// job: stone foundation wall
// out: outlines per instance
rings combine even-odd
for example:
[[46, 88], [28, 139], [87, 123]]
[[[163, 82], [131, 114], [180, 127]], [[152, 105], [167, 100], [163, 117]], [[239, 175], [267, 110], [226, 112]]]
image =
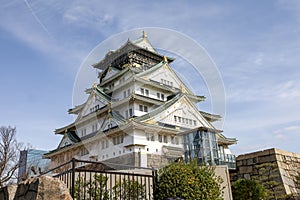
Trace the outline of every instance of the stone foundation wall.
[[278, 166], [278, 170], [277, 174], [280, 178], [280, 184], [283, 186], [285, 194], [295, 194], [300, 192], [296, 187], [294, 181], [296, 175], [300, 168], [300, 154], [289, 152], [282, 150], [273, 148], [261, 151], [240, 155], [236, 158], [237, 170], [230, 174], [232, 181], [242, 178], [250, 178], [258, 174], [257, 173], [256, 166], [265, 163], [274, 163]]
[[[103, 163], [107, 164], [107, 165], [117, 169], [126, 169], [126, 165], [129, 166], [134, 166], [138, 167], [140, 163], [139, 157], [138, 153], [134, 152], [131, 153], [119, 156], [118, 157], [109, 159], [104, 161]], [[116, 165], [113, 164], [115, 163]]]
[[149, 168], [157, 168], [155, 169], [161, 168], [168, 164], [169, 163], [167, 158], [163, 156], [159, 155], [151, 154], [147, 154], [147, 163]]
[[[116, 158], [109, 159], [103, 162], [104, 163], [106, 164], [107, 163], [108, 165], [118, 169], [126, 169], [126, 165], [130, 166], [140, 167], [141, 161], [140, 154], [136, 152], [133, 152], [131, 153], [120, 156]], [[157, 169], [162, 167], [168, 164], [169, 162], [168, 158], [165, 156], [153, 154], [147, 154], [147, 167], [151, 168], [155, 168]], [[118, 165], [114, 165], [110, 163], [115, 163]], [[122, 167], [122, 165], [125, 165], [125, 166]]]

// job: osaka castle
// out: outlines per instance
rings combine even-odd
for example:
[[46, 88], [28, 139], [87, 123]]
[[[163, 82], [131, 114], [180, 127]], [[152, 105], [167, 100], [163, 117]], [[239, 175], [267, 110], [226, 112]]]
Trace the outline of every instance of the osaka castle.
[[92, 86], [86, 90], [87, 100], [82, 104], [68, 110], [69, 114], [76, 115], [75, 122], [55, 130], [55, 134], [61, 135], [61, 141], [56, 149], [48, 153], [44, 156], [51, 159], [51, 166], [56, 166], [75, 158], [81, 160], [97, 161], [107, 165], [114, 164], [128, 166], [158, 168], [180, 159], [188, 162], [196, 158], [198, 162], [207, 165], [224, 165], [233, 166], [235, 159], [228, 147], [236, 143], [236, 139], [225, 137], [222, 132], [214, 127], [213, 123], [221, 119], [221, 116], [198, 110], [197, 103], [206, 100], [204, 96], [195, 95], [178, 76], [170, 65], [176, 63], [173, 58], [162, 55], [151, 45], [144, 31], [142, 37], [134, 41], [128, 39], [119, 49], [107, 52], [104, 58], [91, 66], [100, 71], [98, 75], [98, 81]]

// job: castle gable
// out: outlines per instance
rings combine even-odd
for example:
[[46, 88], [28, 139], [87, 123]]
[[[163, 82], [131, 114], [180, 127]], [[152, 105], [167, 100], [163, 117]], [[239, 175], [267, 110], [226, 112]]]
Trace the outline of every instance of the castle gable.
[[167, 62], [163, 61], [162, 62], [142, 73], [138, 74], [139, 77], [147, 80], [157, 82], [163, 85], [170, 86], [168, 87], [176, 88], [180, 89], [183, 93], [187, 93], [192, 94], [192, 93], [185, 85], [176, 74], [172, 69]]
[[81, 116], [85, 116], [91, 113], [95, 112], [100, 109], [102, 108], [108, 104], [108, 101], [104, 98], [94, 92], [92, 92], [89, 97], [86, 103], [85, 104], [84, 108], [82, 109]]
[[68, 146], [72, 144], [75, 144], [67, 137], [66, 133], [63, 138], [62, 137], [61, 141], [58, 146], [58, 149], [60, 149], [64, 147]]
[[77, 135], [75, 131], [68, 131], [70, 132], [66, 132], [61, 140], [61, 141], [58, 146], [58, 149], [60, 149], [70, 145], [74, 144], [78, 142], [80, 142], [80, 138]]
[[108, 114], [104, 120], [102, 124], [100, 129], [102, 130], [100, 131], [106, 131], [113, 128], [118, 127], [119, 123], [117, 120], [112, 117], [112, 115]]
[[207, 121], [201, 114], [195, 105], [190, 101], [186, 95], [182, 95], [177, 101], [173, 101], [170, 105], [164, 104], [152, 112], [156, 112], [154, 113], [149, 113], [149, 116], [154, 116], [141, 120], [141, 121], [145, 123], [152, 124], [162, 124], [178, 126], [178, 127], [191, 128], [201, 127], [214, 128], [212, 124]]
[[103, 79], [102, 80], [104, 81], [110, 78], [115, 75], [119, 72], [121, 71], [113, 67], [109, 67], [107, 70], [105, 75]]

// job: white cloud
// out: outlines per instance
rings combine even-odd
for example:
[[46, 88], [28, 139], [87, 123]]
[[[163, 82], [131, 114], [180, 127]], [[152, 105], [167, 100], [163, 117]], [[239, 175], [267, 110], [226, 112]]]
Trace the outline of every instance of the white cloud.
[[[248, 12], [243, 4], [195, 2], [186, 4], [181, 1], [163, 2], [131, 1], [130, 3], [123, 1], [79, 1], [65, 2], [53, 0], [43, 1], [30, 1], [28, 7], [23, 1], [13, 1], [5, 2], [0, 5], [0, 27], [32, 48], [51, 56], [55, 59], [62, 59], [68, 67], [76, 61], [80, 62], [88, 53], [90, 49], [107, 37], [122, 31], [138, 27], [149, 27], [157, 26], [175, 29], [184, 33], [188, 34], [199, 42], [204, 42], [207, 46], [209, 51], [214, 52], [213, 57], [217, 60], [225, 82], [229, 111], [225, 135], [235, 135], [248, 134], [251, 129], [254, 133], [250, 136], [242, 136], [239, 138], [255, 142], [253, 138], [259, 134], [264, 134], [269, 137], [275, 136], [277, 142], [285, 136], [282, 132], [272, 135], [273, 131], [265, 130], [270, 127], [299, 120], [300, 94], [300, 86], [298, 65], [300, 61], [299, 55], [300, 7], [299, 1], [277, 1], [278, 11], [282, 11], [283, 15], [270, 11], [265, 17], [252, 10]], [[249, 146], [241, 141], [245, 145], [245, 149], [251, 149], [270, 146], [262, 141], [258, 144]], [[56, 66], [60, 70], [65, 71], [64, 66]], [[74, 72], [79, 66], [72, 66]], [[284, 132], [294, 128], [289, 126]], [[249, 17], [250, 21], [244, 22]], [[236, 17], [239, 13], [241, 17]], [[284, 17], [288, 17], [286, 21]]]
[[227, 102], [230, 103], [253, 102], [257, 102], [266, 103], [270, 102], [275, 103], [280, 103], [285, 102], [286, 105], [290, 103], [298, 105], [300, 100], [300, 90], [298, 89], [300, 86], [300, 81], [296, 80], [290, 80], [280, 83], [267, 83], [261, 82], [255, 83], [251, 83], [247, 88], [245, 84], [232, 86], [227, 89]]
[[260, 65], [259, 66], [263, 64], [263, 53], [261, 52], [259, 52], [254, 61], [255, 66], [256, 65]]
[[[0, 17], [0, 28], [12, 34], [14, 37], [28, 45], [31, 48], [44, 53], [45, 55], [49, 55], [56, 59], [61, 60], [67, 64], [64, 66], [69, 66], [75, 62], [73, 61], [80, 61], [86, 54], [83, 49], [77, 48], [71, 48], [76, 43], [72, 43], [64, 42], [60, 41], [59, 37], [55, 34], [56, 30], [49, 24], [44, 24], [44, 19], [40, 18], [41, 13], [37, 14], [39, 11], [34, 8], [36, 5], [31, 4], [27, 4], [20, 2], [15, 2], [15, 3], [4, 8], [1, 8]], [[63, 68], [63, 70], [74, 70], [74, 66], [71, 68]], [[57, 66], [59, 71], [62, 67]], [[45, 8], [38, 8], [41, 9], [47, 9]], [[14, 17], [18, 15], [18, 18]], [[68, 51], [68, 54], [64, 53]], [[29, 6], [31, 6], [29, 10]]]
[[[99, 29], [113, 22], [113, 16], [105, 11], [97, 9], [96, 10], [94, 6], [78, 5], [74, 5], [76, 6], [72, 6], [65, 11], [63, 17], [63, 21], [66, 23], [81, 27]], [[97, 5], [96, 8], [98, 8]]]

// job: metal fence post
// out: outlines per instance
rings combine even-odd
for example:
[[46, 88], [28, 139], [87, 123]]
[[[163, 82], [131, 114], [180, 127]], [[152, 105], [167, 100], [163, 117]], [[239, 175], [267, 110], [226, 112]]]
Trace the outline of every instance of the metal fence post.
[[157, 198], [157, 180], [158, 182], [157, 177], [157, 170], [153, 169], [152, 170], [152, 175], [153, 189], [153, 199], [156, 200]]
[[72, 175], [71, 173], [72, 178], [71, 187], [71, 195], [73, 199], [75, 195], [75, 160], [76, 162], [75, 158], [72, 158], [71, 163], [72, 167], [71, 165], [71, 171]]

